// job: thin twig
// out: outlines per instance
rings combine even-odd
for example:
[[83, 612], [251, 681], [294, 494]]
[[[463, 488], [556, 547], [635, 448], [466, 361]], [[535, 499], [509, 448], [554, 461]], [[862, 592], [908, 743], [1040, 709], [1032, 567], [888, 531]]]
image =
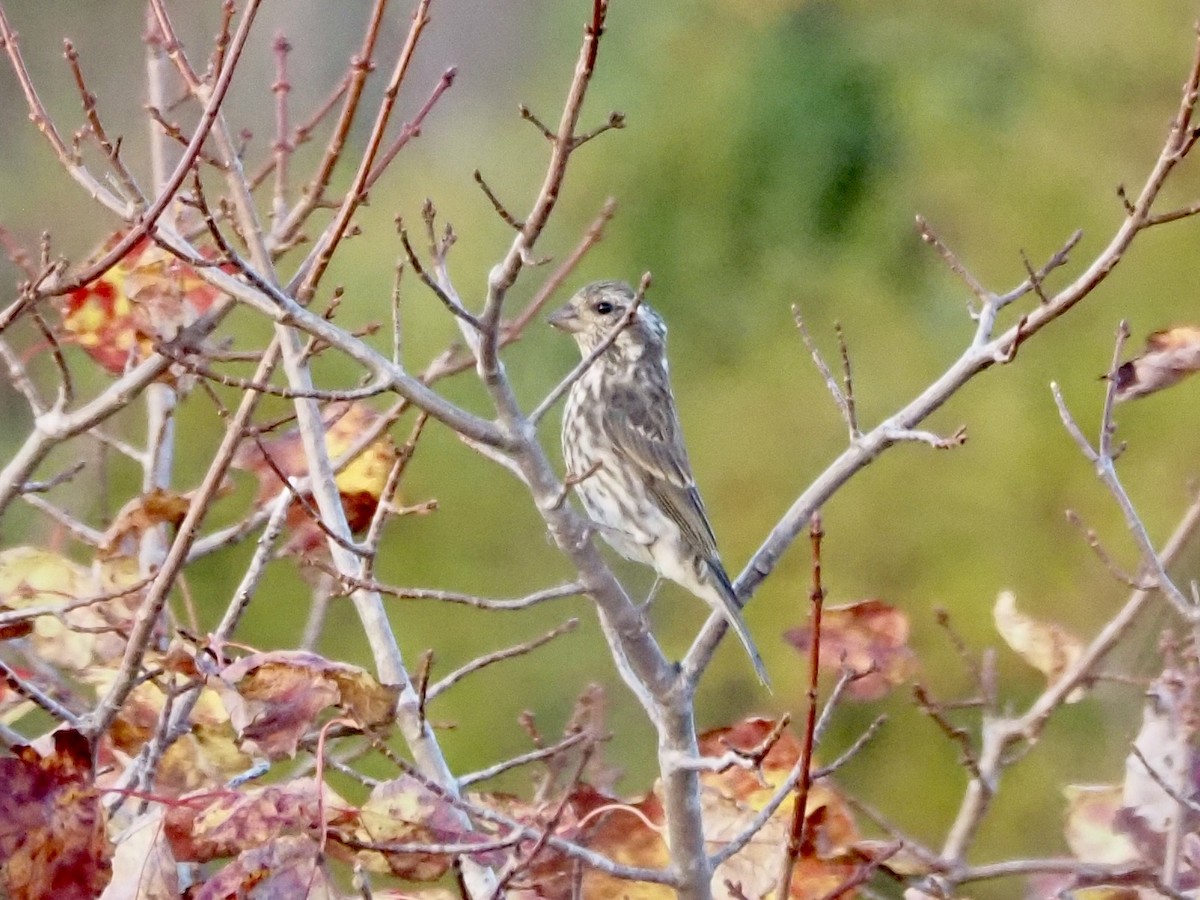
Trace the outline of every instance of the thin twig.
[[429, 687], [426, 695], [428, 700], [432, 700], [467, 676], [495, 663], [527, 654], [557, 637], [575, 630], [580, 622], [577, 618], [570, 618], [560, 625], [537, 637], [510, 647], [481, 656], [463, 665]]
[[[792, 310], [793, 320], [802, 339], [837, 406], [848, 429], [850, 440], [855, 440], [860, 434], [852, 396], [838, 384], [830, 368], [809, 333], [797, 306], [793, 305]], [[845, 346], [841, 339], [841, 332], [839, 327], [839, 342], [842, 348], [843, 370], [845, 374], [845, 385], [850, 385], [848, 357], [845, 352]]]
[[596, 740], [596, 736], [588, 731], [580, 731], [568, 735], [556, 743], [533, 750], [494, 764], [486, 768], [459, 777], [459, 783], [462, 788], [494, 778], [514, 768], [555, 757], [582, 743]]

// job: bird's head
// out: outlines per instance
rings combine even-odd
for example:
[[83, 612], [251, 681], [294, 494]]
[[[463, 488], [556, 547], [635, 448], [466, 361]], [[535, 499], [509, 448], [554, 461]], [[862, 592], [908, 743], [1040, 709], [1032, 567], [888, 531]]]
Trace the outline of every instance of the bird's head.
[[[625, 321], [635, 303], [636, 293], [627, 283], [616, 281], [599, 281], [588, 285], [577, 292], [568, 302], [549, 317], [549, 324], [573, 335], [583, 355], [587, 355]], [[638, 358], [648, 350], [661, 355], [666, 340], [666, 325], [660, 316], [645, 303], [640, 303], [612, 344], [618, 354]]]

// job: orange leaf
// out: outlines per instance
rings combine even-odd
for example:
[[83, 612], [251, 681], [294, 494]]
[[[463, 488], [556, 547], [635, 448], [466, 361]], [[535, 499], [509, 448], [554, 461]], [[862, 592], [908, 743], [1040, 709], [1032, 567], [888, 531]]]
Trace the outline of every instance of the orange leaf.
[[[398, 456], [398, 450], [389, 435], [385, 434], [369, 445], [337, 474], [336, 483], [352, 531], [360, 531], [368, 526], [381, 498], [389, 474]], [[299, 431], [295, 430], [270, 440], [244, 443], [235, 456], [233, 466], [256, 475], [259, 482], [258, 502], [265, 502], [277, 494], [282, 484], [276, 470], [291, 478], [302, 478], [308, 475], [308, 464]], [[363, 433], [374, 427], [380, 416], [362, 402], [331, 403], [324, 412], [326, 450], [335, 462], [358, 442]], [[288, 522], [297, 534], [289, 546], [294, 552], [303, 552], [322, 542], [324, 538], [297, 504]]]
[[[661, 869], [670, 866], [670, 858], [665, 836], [665, 818], [660, 799], [652, 794], [633, 802], [624, 803], [596, 794], [589, 799], [594, 810], [607, 809], [592, 818], [593, 824], [587, 834], [586, 844], [622, 864]], [[583, 896], [600, 900], [668, 900], [676, 895], [668, 886], [652, 883], [623, 881], [589, 868], [584, 871]]]
[[[152, 351], [153, 339], [170, 340], [209, 310], [221, 293], [201, 279], [193, 268], [146, 238], [135, 244], [121, 260], [100, 277], [65, 296], [62, 312], [64, 328], [85, 351], [113, 374], [124, 372], [132, 357], [147, 358]], [[120, 239], [118, 233], [105, 246], [113, 247]]]
[[[847, 807], [827, 779], [811, 786], [806, 806], [805, 838], [787, 895], [794, 900], [814, 900], [833, 895], [847, 900], [853, 893], [832, 894], [855, 873], [859, 861], [852, 850], [859, 834]], [[738, 836], [772, 798], [800, 759], [801, 742], [790, 732], [784, 731], [762, 761], [762, 782], [752, 773], [737, 766], [722, 773], [704, 772], [701, 776], [706, 837], [713, 852]], [[786, 844], [796, 795], [792, 792], [744, 848], [716, 870], [713, 888], [722, 899], [731, 896], [723, 886], [729, 881], [748, 897], [774, 896], [783, 865], [782, 849]], [[717, 756], [732, 748], [748, 752], [762, 745], [772, 732], [776, 723], [766, 718], [750, 718], [730, 728], [712, 730], [699, 738], [702, 755]]]

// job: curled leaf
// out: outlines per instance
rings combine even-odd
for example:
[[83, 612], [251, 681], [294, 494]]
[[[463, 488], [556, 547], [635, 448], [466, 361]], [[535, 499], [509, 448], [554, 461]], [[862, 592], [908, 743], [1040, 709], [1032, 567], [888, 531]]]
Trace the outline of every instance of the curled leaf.
[[[1079, 659], [1084, 649], [1084, 643], [1058, 624], [1044, 622], [1017, 611], [1014, 593], [1005, 590], [999, 594], [993, 612], [997, 630], [1006, 643], [1028, 663], [1046, 676], [1048, 683], [1052, 684]], [[1065, 698], [1067, 703], [1078, 702], [1085, 694], [1084, 687], [1077, 687]]]
[[1149, 830], [1160, 835], [1168, 833], [1186, 810], [1162, 785], [1172, 786], [1176, 796], [1192, 797], [1197, 785], [1190, 783], [1195, 771], [1196, 755], [1189, 739], [1195, 728], [1195, 720], [1181, 680], [1173, 673], [1156, 679], [1147, 691], [1141, 726], [1133, 742], [1134, 751], [1126, 759], [1122, 799], [1128, 813], [1137, 816]]
[[382, 685], [364, 670], [352, 665], [330, 661], [316, 654], [303, 651], [276, 651], [250, 654], [226, 667], [209, 684], [220, 694], [230, 716], [230, 721], [244, 742], [249, 742], [270, 758], [294, 755], [300, 738], [315, 725], [322, 710], [332, 707], [366, 727], [384, 726], [391, 723], [399, 688]]

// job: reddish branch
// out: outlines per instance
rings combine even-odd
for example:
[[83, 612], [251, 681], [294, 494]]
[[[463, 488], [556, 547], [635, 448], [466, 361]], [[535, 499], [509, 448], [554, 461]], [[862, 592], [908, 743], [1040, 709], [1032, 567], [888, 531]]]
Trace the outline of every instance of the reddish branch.
[[812, 585], [810, 595], [810, 627], [812, 636], [810, 649], [807, 694], [807, 711], [799, 764], [801, 772], [789, 826], [788, 835], [777, 893], [778, 900], [786, 900], [790, 897], [793, 872], [802, 850], [807, 816], [807, 807], [812, 778], [811, 770], [818, 704], [818, 683], [820, 659], [821, 625], [824, 596], [821, 565], [821, 543], [823, 536], [819, 512], [812, 516], [810, 527]]

